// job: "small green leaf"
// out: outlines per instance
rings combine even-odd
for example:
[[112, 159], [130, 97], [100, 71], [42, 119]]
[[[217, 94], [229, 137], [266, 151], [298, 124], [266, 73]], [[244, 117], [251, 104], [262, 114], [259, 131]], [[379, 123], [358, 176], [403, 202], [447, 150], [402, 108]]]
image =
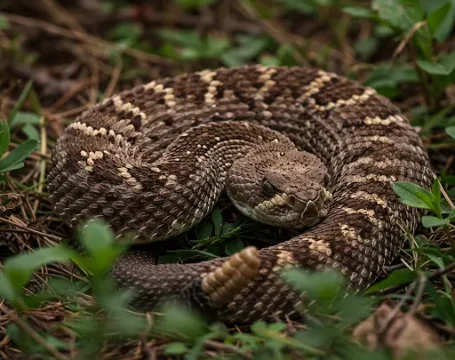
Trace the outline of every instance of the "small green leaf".
[[455, 69], [455, 51], [451, 53], [440, 58], [437, 63], [433, 63], [423, 60], [417, 60], [417, 63], [421, 69], [432, 75], [436, 75], [447, 76], [451, 74]]
[[433, 183], [431, 191], [433, 198], [433, 203], [436, 204], [440, 204], [441, 199], [441, 195], [440, 184], [438, 180], [436, 178]]
[[443, 39], [440, 34], [440, 28], [444, 25], [444, 21], [446, 17], [450, 14], [452, 6], [451, 2], [447, 2], [430, 13], [427, 18], [427, 24], [434, 38], [440, 41], [444, 40]]
[[421, 69], [432, 75], [447, 75], [451, 73], [441, 64], [439, 63], [431, 63], [427, 61], [423, 60], [417, 60], [417, 63]]
[[326, 303], [333, 300], [337, 296], [344, 285], [345, 281], [343, 277], [339, 273], [332, 270], [317, 272], [311, 272], [300, 269], [290, 269], [283, 274], [284, 278], [288, 283], [299, 291], [303, 292], [310, 298], [322, 303]]
[[217, 207], [216, 207], [212, 210], [211, 215], [212, 220], [214, 227], [214, 231], [216, 236], [220, 236], [221, 234], [221, 230], [223, 223], [223, 217], [221, 212], [219, 208]]
[[94, 275], [97, 276], [105, 273], [124, 249], [125, 248], [114, 242], [115, 238], [113, 232], [105, 226], [105, 224], [99, 221], [92, 221], [81, 232], [80, 240], [83, 245], [94, 261], [90, 261], [89, 264]]
[[0, 30], [4, 30], [9, 29], [10, 25], [8, 20], [5, 16], [1, 15], [0, 16]]
[[240, 228], [235, 225], [237, 224], [229, 223], [224, 223], [222, 227], [221, 234], [223, 236], [225, 236], [237, 229]]
[[422, 219], [422, 224], [425, 228], [436, 227], [437, 227], [450, 224], [450, 219], [446, 218], [447, 219], [442, 219], [437, 217], [431, 216], [423, 216]]
[[396, 0], [373, 0], [372, 7], [375, 11], [376, 10], [380, 18], [385, 22], [396, 28], [406, 32], [411, 29], [415, 22], [422, 20], [422, 12], [420, 8], [419, 10], [420, 5], [415, 2], [410, 6], [406, 8]]
[[49, 263], [58, 262], [64, 262], [69, 260], [72, 258], [73, 252], [64, 246], [54, 246], [56, 247], [43, 248], [36, 251], [23, 254], [10, 258], [5, 261], [4, 273], [14, 288], [18, 295], [20, 291], [30, 279], [34, 271]]
[[8, 121], [10, 123], [12, 119], [16, 116], [16, 114], [20, 108], [30, 92], [32, 88], [33, 81], [31, 79], [26, 85], [23, 90], [19, 98], [16, 102], [10, 114]]
[[186, 9], [197, 9], [203, 7], [205, 7], [215, 2], [217, 0], [176, 0], [176, 3]]
[[172, 335], [174, 338], [185, 339], [196, 339], [206, 334], [209, 330], [205, 321], [195, 313], [181, 306], [168, 304], [163, 307], [161, 311], [164, 315], [163, 318], [157, 319], [153, 330], [159, 333], [164, 333]]
[[244, 35], [236, 37], [238, 42], [239, 42], [239, 46], [229, 50], [221, 56], [222, 61], [226, 66], [231, 67], [243, 65], [245, 64], [263, 51], [270, 42], [268, 38], [264, 37], [252, 36], [248, 36]]
[[407, 269], [399, 269], [394, 271], [385, 279], [373, 285], [366, 290], [365, 294], [373, 293], [374, 292], [388, 288], [392, 286], [399, 285], [411, 282], [417, 278], [417, 274], [416, 272], [406, 268]]
[[0, 159], [2, 158], [3, 154], [7, 151], [10, 141], [10, 133], [8, 123], [3, 121], [0, 118]]
[[212, 235], [213, 229], [214, 227], [212, 222], [206, 219], [205, 219], [198, 225], [197, 238], [200, 240], [210, 238]]
[[180, 342], [173, 342], [166, 345], [164, 352], [167, 355], [180, 355], [186, 353], [188, 350], [188, 348], [184, 343]]
[[38, 145], [38, 141], [30, 139], [20, 144], [13, 150], [3, 159], [0, 162], [0, 172], [5, 172], [13, 170], [15, 165], [22, 162], [36, 149]]
[[345, 7], [344, 9], [343, 7], [343, 12], [357, 18], [362, 18], [369, 19], [373, 17], [374, 17], [374, 12], [367, 8], [355, 7]]
[[448, 135], [455, 139], [455, 126], [450, 126], [445, 129], [445, 130]]
[[227, 255], [232, 255], [240, 251], [244, 248], [244, 244], [242, 240], [240, 238], [236, 237], [228, 241], [225, 247], [225, 251]]
[[40, 120], [40, 116], [38, 114], [31, 112], [27, 112], [19, 111], [12, 117], [11, 118], [10, 123], [10, 127], [13, 128], [18, 126], [22, 126], [27, 124], [38, 125]]
[[17, 298], [19, 294], [17, 293], [15, 288], [11, 283], [7, 276], [6, 276], [4, 272], [0, 272], [0, 298], [2, 298], [6, 300], [11, 303], [17, 302]]
[[393, 185], [393, 189], [400, 198], [402, 203], [411, 207], [427, 209], [434, 210], [433, 200], [433, 195], [423, 188], [415, 184], [408, 182], [395, 182]]

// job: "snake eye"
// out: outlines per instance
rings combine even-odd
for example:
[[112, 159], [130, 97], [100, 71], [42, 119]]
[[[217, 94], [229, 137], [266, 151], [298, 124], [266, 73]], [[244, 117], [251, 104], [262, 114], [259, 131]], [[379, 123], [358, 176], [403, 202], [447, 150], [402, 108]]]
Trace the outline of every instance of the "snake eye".
[[265, 195], [269, 197], [273, 197], [277, 192], [277, 190], [267, 179], [263, 179], [262, 184], [262, 191], [264, 194]]

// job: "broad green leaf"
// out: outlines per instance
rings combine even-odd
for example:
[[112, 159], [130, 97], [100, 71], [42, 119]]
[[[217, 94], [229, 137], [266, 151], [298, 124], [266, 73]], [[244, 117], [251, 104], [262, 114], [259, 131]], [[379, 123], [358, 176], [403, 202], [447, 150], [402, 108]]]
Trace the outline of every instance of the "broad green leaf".
[[160, 334], [162, 333], [169, 334], [176, 338], [183, 339], [192, 339], [194, 340], [206, 334], [209, 330], [207, 325], [203, 319], [195, 313], [181, 306], [169, 304], [163, 307], [161, 311], [165, 315], [161, 318], [156, 320], [153, 330]]
[[[443, 0], [436, 1], [432, 0], [425, 0], [423, 3], [429, 13], [429, 18], [432, 13], [439, 10], [440, 8], [448, 3], [452, 5], [447, 11], [447, 15], [439, 22], [435, 22], [438, 26], [434, 33], [434, 37], [437, 41], [442, 42], [447, 39], [452, 32], [455, 20], [455, 0], [448, 0], [444, 2]], [[428, 17], [427, 21], [428, 22]]]
[[402, 203], [411, 207], [427, 209], [434, 210], [433, 200], [433, 195], [423, 188], [415, 184], [408, 182], [395, 182], [393, 185], [393, 189], [400, 198]]
[[13, 128], [18, 126], [22, 126], [28, 124], [35, 125], [39, 125], [40, 115], [37, 114], [32, 112], [27, 112], [19, 111], [11, 118], [10, 123], [10, 127]]
[[450, 219], [447, 218], [443, 219], [437, 217], [431, 216], [423, 216], [422, 219], [422, 224], [425, 228], [436, 227], [437, 227], [450, 224]]
[[40, 139], [40, 135], [38, 131], [34, 126], [30, 124], [27, 124], [23, 126], [22, 130], [26, 135], [28, 139], [33, 139], [37, 141], [41, 140]]
[[22, 162], [36, 149], [38, 145], [38, 141], [30, 139], [20, 144], [13, 150], [3, 159], [0, 162], [0, 172], [5, 172], [11, 170], [10, 167]]
[[406, 32], [411, 29], [415, 22], [423, 20], [416, 15], [417, 12], [410, 8], [405, 8], [399, 1], [395, 0], [373, 0], [372, 8], [377, 11], [379, 16], [382, 20], [396, 28]]
[[[0, 173], [4, 173], [8, 172], [24, 167], [24, 162], [18, 162], [20, 163], [16, 163], [9, 166], [0, 170]], [[0, 161], [0, 165], [1, 167], [1, 163]]]
[[188, 350], [188, 348], [184, 343], [180, 342], [173, 342], [166, 345], [164, 352], [167, 355], [180, 355], [186, 353]]
[[342, 318], [344, 324], [351, 324], [360, 320], [366, 317], [372, 312], [374, 301], [372, 298], [365, 297], [357, 295], [349, 295], [342, 298], [337, 302], [336, 307], [338, 314], [338, 316]]
[[226, 243], [225, 250], [226, 254], [228, 255], [232, 255], [238, 252], [244, 248], [244, 244], [242, 240], [240, 238], [236, 237], [233, 238]]
[[216, 207], [212, 210], [211, 215], [212, 220], [214, 227], [214, 231], [216, 236], [220, 236], [221, 234], [221, 230], [223, 223], [223, 217], [221, 212], [219, 208], [217, 207]]
[[371, 72], [368, 79], [364, 83], [365, 85], [370, 86], [376, 89], [380, 89], [386, 87], [395, 88], [399, 85], [405, 83], [417, 83], [419, 80], [416, 70], [408, 66], [400, 65], [387, 64], [378, 66]]
[[450, 126], [445, 129], [445, 130], [448, 135], [455, 139], [455, 126]]
[[430, 30], [434, 38], [440, 41], [445, 37], [441, 36], [440, 28], [445, 24], [444, 21], [451, 12], [452, 5], [450, 2], [446, 2], [446, 3], [430, 13], [427, 18], [427, 23]]
[[0, 118], [0, 159], [2, 158], [3, 154], [7, 151], [10, 141], [10, 133], [8, 123], [3, 121]]
[[197, 9], [203, 7], [205, 7], [215, 2], [217, 0], [176, 0], [176, 3], [186, 9]]
[[345, 12], [345, 13], [358, 18], [369, 18], [367, 19], [374, 17], [374, 13], [369, 9], [368, 8], [354, 7], [345, 7], [344, 9], [343, 7], [343, 12]]
[[96, 277], [106, 272], [120, 254], [125, 248], [114, 242], [115, 238], [113, 232], [109, 229], [101, 221], [94, 221], [87, 224], [87, 226], [82, 230], [80, 238], [81, 242], [93, 260], [89, 262], [90, 269]]
[[8, 20], [5, 16], [1, 15], [0, 16], [0, 30], [4, 30], [9, 29], [10, 25]]
[[212, 222], [206, 219], [205, 219], [198, 225], [197, 234], [197, 238], [200, 240], [210, 238], [212, 234], [213, 230], [214, 227]]
[[399, 285], [411, 282], [417, 278], [417, 274], [416, 272], [406, 268], [407, 269], [399, 269], [394, 271], [385, 279], [373, 285], [366, 290], [364, 294], [369, 294], [374, 292], [388, 288], [392, 286]]
[[269, 38], [265, 37], [251, 36], [244, 36], [238, 36], [237, 39], [239, 46], [229, 50], [223, 54], [221, 58], [225, 65], [231, 67], [243, 65], [245, 64], [263, 51], [270, 42]]
[[36, 251], [23, 254], [10, 258], [5, 261], [4, 274], [7, 277], [17, 293], [25, 286], [30, 279], [34, 271], [38, 270], [44, 265], [56, 262], [66, 262], [72, 258], [73, 252], [67, 248], [61, 245], [47, 248], [43, 248]]
[[438, 180], [436, 179], [435, 179], [432, 186], [431, 192], [433, 196], [433, 200], [434, 204], [440, 204], [441, 200], [441, 195], [440, 184]]
[[447, 76], [451, 74], [455, 69], [455, 51], [451, 53], [440, 58], [437, 63], [431, 63], [427, 61], [423, 60], [416, 60], [419, 67], [430, 74], [435, 75]]
[[237, 224], [231, 223], [226, 223], [222, 225], [221, 235], [224, 236], [228, 235], [229, 233], [239, 229], [239, 227], [235, 225]]
[[438, 63], [431, 63], [425, 60], [417, 60], [417, 63], [421, 69], [432, 75], [443, 75], [445, 76], [450, 74], [450, 70], [449, 72], [442, 64]]
[[311, 272], [298, 269], [290, 269], [283, 274], [284, 279], [292, 286], [299, 291], [303, 292], [311, 299], [316, 300], [322, 304], [333, 300], [339, 293], [345, 284], [345, 280], [339, 273], [332, 270], [317, 272]]
[[6, 273], [2, 272], [0, 274], [0, 298], [2, 298], [6, 300], [11, 303], [13, 303], [18, 300], [17, 299], [18, 295], [19, 295], [15, 288], [11, 283], [9, 279], [5, 274]]

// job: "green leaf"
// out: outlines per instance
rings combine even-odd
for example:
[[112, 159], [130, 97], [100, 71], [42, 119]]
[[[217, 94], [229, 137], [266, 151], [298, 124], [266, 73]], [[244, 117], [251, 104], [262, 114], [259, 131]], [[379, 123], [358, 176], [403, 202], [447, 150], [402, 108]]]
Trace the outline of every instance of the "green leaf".
[[445, 129], [445, 130], [448, 135], [455, 139], [455, 126], [450, 126]]
[[174, 338], [185, 339], [192, 339], [194, 340], [208, 333], [208, 329], [207, 324], [194, 312], [188, 310], [182, 306], [168, 304], [163, 307], [161, 311], [164, 315], [162, 319], [157, 319], [153, 330], [158, 333], [164, 333], [172, 335]]
[[31, 79], [26, 85], [23, 90], [19, 98], [16, 102], [10, 114], [8, 121], [9, 123], [13, 119], [27, 97], [29, 93], [32, 88], [33, 81]]
[[197, 9], [203, 7], [205, 7], [215, 2], [217, 0], [176, 0], [176, 3], [186, 9]]
[[412, 207], [432, 210], [434, 209], [433, 200], [433, 195], [423, 188], [415, 184], [408, 182], [395, 182], [393, 185], [393, 189], [400, 198], [402, 203]]
[[124, 249], [124, 247], [114, 242], [115, 238], [113, 232], [107, 228], [105, 224], [100, 221], [95, 221], [88, 223], [81, 233], [80, 240], [83, 245], [92, 258], [94, 260], [89, 262], [90, 269], [96, 277], [101, 275], [107, 271]]
[[452, 4], [450, 2], [446, 2], [446, 3], [430, 13], [427, 18], [427, 24], [434, 38], [439, 41], [443, 41], [444, 37], [445, 36], [441, 36], [440, 28], [445, 24], [444, 20], [445, 20], [447, 16], [451, 13]]
[[410, 66], [398, 65], [386, 64], [388, 65], [380, 65], [376, 67], [370, 74], [368, 79], [363, 83], [366, 85], [374, 88], [378, 90], [378, 91], [384, 88], [395, 88], [404, 83], [418, 83], [419, 79], [418, 75], [415, 69], [411, 68]]
[[436, 75], [447, 76], [451, 74], [455, 69], [455, 51], [440, 58], [438, 63], [433, 63], [423, 60], [417, 60], [417, 63], [421, 69], [432, 75]]
[[223, 223], [223, 217], [221, 212], [219, 208], [217, 207], [216, 207], [212, 210], [211, 215], [212, 220], [214, 227], [214, 231], [216, 236], [220, 236], [221, 234], [221, 230]]
[[421, 69], [428, 73], [432, 75], [443, 75], [445, 76], [450, 74], [450, 70], [449, 72], [442, 64], [438, 63], [431, 63], [427, 61], [423, 60], [417, 60], [417, 63]]
[[22, 126], [27, 124], [38, 125], [40, 119], [40, 115], [37, 114], [32, 112], [27, 112], [19, 111], [12, 117], [11, 118], [10, 123], [10, 127], [13, 128], [18, 126]]
[[327, 303], [333, 300], [337, 296], [344, 285], [345, 281], [343, 277], [338, 272], [331, 270], [316, 272], [311, 272], [300, 269], [290, 269], [283, 274], [284, 279], [292, 286], [299, 291], [305, 293], [309, 298], [322, 303]]
[[4, 273], [5, 275], [13, 286], [16, 293], [19, 294], [20, 290], [25, 286], [30, 279], [34, 271], [49, 263], [58, 262], [64, 262], [69, 260], [72, 258], [73, 252], [67, 248], [61, 245], [56, 247], [43, 248], [36, 251], [23, 254], [10, 258], [5, 261]]
[[422, 219], [422, 224], [425, 228], [436, 227], [437, 227], [450, 224], [450, 219], [446, 218], [447, 219], [442, 219], [437, 217], [431, 216], [423, 216]]
[[10, 25], [8, 20], [5, 16], [1, 15], [0, 16], [0, 30], [4, 30], [9, 29]]
[[38, 131], [33, 125], [29, 124], [25, 124], [22, 129], [22, 130], [26, 135], [28, 139], [35, 139], [33, 140], [39, 141], [40, 139], [40, 135]]
[[10, 142], [10, 133], [8, 123], [3, 121], [0, 118], [0, 159], [7, 150]]
[[212, 222], [206, 219], [205, 219], [198, 225], [197, 237], [199, 240], [206, 239], [211, 237], [213, 231], [213, 227], [214, 227]]
[[364, 294], [369, 294], [374, 292], [388, 288], [392, 286], [403, 284], [411, 282], [417, 278], [417, 274], [416, 272], [406, 268], [407, 269], [399, 269], [394, 271], [385, 279], [373, 285], [366, 290]]
[[225, 247], [225, 251], [227, 255], [232, 255], [238, 252], [243, 249], [245, 245], [241, 239], [237, 237], [234, 238], [228, 241]]
[[174, 342], [167, 344], [164, 351], [165, 355], [180, 355], [186, 353], [188, 350], [188, 348], [184, 343], [180, 342]]
[[0, 162], [0, 172], [6, 172], [14, 169], [14, 166], [22, 162], [36, 149], [38, 145], [38, 141], [30, 139], [20, 144], [3, 159]]
[[239, 42], [239, 46], [229, 50], [222, 55], [221, 58], [225, 65], [229, 67], [239, 66], [246, 64], [250, 60], [257, 56], [266, 48], [269, 43], [269, 39], [265, 37], [251, 36], [244, 35], [236, 37], [238, 42]]
[[[24, 163], [23, 162], [19, 162], [19, 163], [14, 164], [1, 170], [0, 169], [0, 173], [4, 173], [8, 172], [24, 167]], [[1, 163], [0, 161], [0, 165], [1, 167]]]
[[410, 30], [413, 26], [415, 22], [422, 20], [421, 10], [419, 11], [418, 5], [416, 0], [414, 8], [413, 6], [405, 8], [401, 3], [396, 0], [373, 0], [372, 7], [375, 11], [376, 10], [379, 16], [384, 22], [388, 23], [395, 28], [399, 29], [406, 32]]
[[338, 311], [339, 317], [341, 317], [345, 325], [349, 325], [358, 321], [366, 317], [371, 313], [373, 308], [374, 300], [370, 298], [357, 295], [350, 294], [342, 298], [337, 302], [336, 307]]
[[348, 14], [357, 18], [364, 18], [369, 19], [373, 17], [374, 17], [374, 12], [367, 8], [355, 7], [346, 7], [342, 9], [344, 13]]
[[15, 288], [11, 283], [7, 276], [6, 276], [4, 272], [0, 272], [0, 298], [2, 298], [6, 300], [11, 303], [17, 302], [17, 298], [19, 294], [17, 293]]
[[433, 198], [433, 203], [436, 204], [440, 204], [441, 200], [441, 195], [440, 184], [438, 180], [436, 179], [434, 179], [431, 191]]

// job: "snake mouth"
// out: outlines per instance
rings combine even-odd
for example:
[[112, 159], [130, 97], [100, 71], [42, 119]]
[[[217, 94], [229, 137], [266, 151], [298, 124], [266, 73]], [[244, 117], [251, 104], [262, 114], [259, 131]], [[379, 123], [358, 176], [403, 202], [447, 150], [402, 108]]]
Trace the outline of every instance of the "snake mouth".
[[290, 195], [285, 197], [285, 203], [295, 211], [300, 213], [300, 221], [303, 227], [310, 227], [314, 225], [328, 215], [328, 204], [332, 197], [332, 194], [328, 191], [324, 189], [321, 189], [315, 198], [311, 200], [304, 200], [294, 195]]

